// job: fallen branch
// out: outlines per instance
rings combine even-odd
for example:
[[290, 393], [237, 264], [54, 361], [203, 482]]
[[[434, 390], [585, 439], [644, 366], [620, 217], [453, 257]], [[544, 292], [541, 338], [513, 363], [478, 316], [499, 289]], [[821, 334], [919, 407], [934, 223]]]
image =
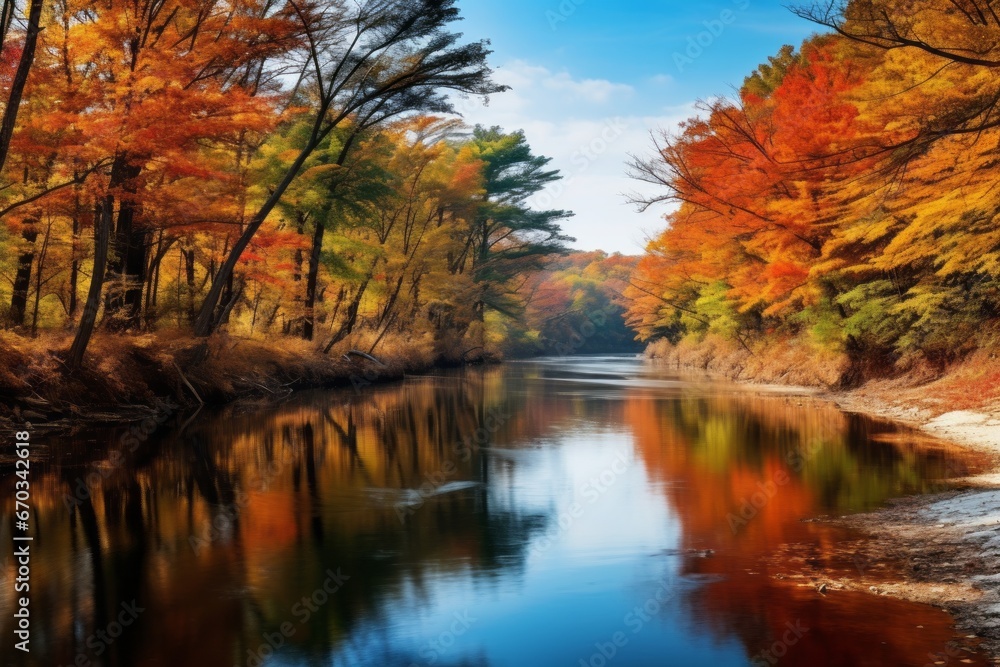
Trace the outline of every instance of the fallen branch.
[[383, 367], [387, 367], [387, 364], [386, 364], [372, 355], [358, 350], [351, 350], [346, 353], [342, 356], [345, 360], [350, 361], [350, 356], [353, 355], [360, 357], [378, 364]]
[[483, 350], [485, 353], [485, 348], [482, 346], [477, 346], [472, 348], [465, 350], [462, 354], [460, 358], [464, 360], [469, 353], [478, 350]]
[[201, 411], [205, 405], [201, 404], [197, 409], [184, 423], [180, 428], [177, 435], [183, 435], [184, 431], [189, 425], [198, 415]]
[[181, 379], [201, 405], [204, 405], [204, 402], [194, 387], [177, 364], [172, 360], [171, 362], [179, 374]]

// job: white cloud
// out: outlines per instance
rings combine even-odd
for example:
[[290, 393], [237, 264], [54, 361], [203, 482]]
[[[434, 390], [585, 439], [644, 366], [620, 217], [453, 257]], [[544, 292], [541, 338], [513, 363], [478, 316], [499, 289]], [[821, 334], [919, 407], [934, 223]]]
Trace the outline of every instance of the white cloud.
[[630, 96], [634, 91], [631, 86], [616, 84], [606, 80], [594, 79], [587, 79], [579, 81], [572, 79], [568, 73], [563, 72], [544, 80], [543, 85], [546, 89], [555, 91], [566, 92], [575, 97], [594, 103], [604, 103], [613, 98]]
[[635, 90], [632, 86], [601, 79], [574, 79], [569, 72], [556, 72], [518, 60], [496, 69], [497, 81], [511, 86], [512, 90], [492, 98], [487, 108], [476, 100], [461, 100], [457, 106], [469, 124], [498, 125], [509, 131], [523, 129], [535, 153], [552, 157], [552, 166], [562, 171], [564, 179], [539, 196], [535, 205], [574, 211], [577, 215], [564, 223], [565, 233], [577, 238], [576, 248], [641, 253], [648, 237], [663, 227], [663, 207], [640, 214], [626, 200], [623, 194], [637, 191], [652, 195], [656, 189], [626, 177], [626, 165], [630, 154], [647, 155], [652, 149], [650, 129], [671, 129], [693, 113], [693, 104], [685, 104], [653, 114], [637, 114], [634, 109]]
[[593, 104], [604, 104], [610, 101], [632, 96], [635, 92], [631, 85], [615, 83], [604, 79], [575, 79], [566, 71], [554, 73], [544, 67], [536, 66], [521, 60], [515, 60], [496, 70], [496, 78], [498, 82], [509, 86], [521, 96], [532, 97], [543, 91], [556, 94], [565, 102], [585, 102]]

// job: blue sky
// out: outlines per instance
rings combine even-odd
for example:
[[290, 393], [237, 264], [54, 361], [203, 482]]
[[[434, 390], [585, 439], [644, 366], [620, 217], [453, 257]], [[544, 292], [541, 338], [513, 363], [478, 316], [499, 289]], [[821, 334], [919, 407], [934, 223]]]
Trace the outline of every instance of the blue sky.
[[458, 27], [469, 39], [490, 38], [497, 79], [514, 90], [494, 97], [487, 108], [476, 101], [459, 101], [458, 107], [468, 122], [502, 126], [507, 130], [523, 129], [535, 151], [553, 158], [553, 165], [563, 172], [565, 180], [537, 198], [536, 205], [574, 210], [577, 215], [564, 224], [567, 233], [578, 238], [576, 247], [639, 254], [647, 236], [663, 226], [663, 208], [640, 215], [621, 195], [643, 187], [624, 176], [628, 154], [649, 152], [651, 128], [673, 128], [692, 113], [695, 100], [730, 94], [754, 68], [786, 43], [797, 45], [816, 28], [795, 16], [777, 0], [727, 0], [691, 3], [674, 0], [458, 0], [465, 20]]

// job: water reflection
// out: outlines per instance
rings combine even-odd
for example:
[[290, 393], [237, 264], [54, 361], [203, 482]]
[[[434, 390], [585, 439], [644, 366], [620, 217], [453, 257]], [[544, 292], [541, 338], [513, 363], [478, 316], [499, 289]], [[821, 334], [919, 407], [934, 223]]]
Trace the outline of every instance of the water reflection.
[[[569, 665], [758, 665], [764, 651], [783, 650], [782, 665], [922, 665], [954, 636], [948, 617], [940, 611], [867, 595], [817, 595], [810, 578], [852, 567], [843, 547], [857, 536], [802, 518], [871, 508], [893, 496], [926, 490], [974, 464], [946, 447], [799, 395], [767, 396], [668, 377], [631, 359], [613, 357], [539, 361], [414, 378], [395, 386], [299, 395], [279, 406], [241, 406], [162, 427], [131, 453], [117, 431], [102, 431], [40, 444], [32, 470], [36, 511], [32, 590], [33, 639], [31, 656], [16, 655], [6, 641], [2, 657], [25, 665]], [[7, 554], [0, 603], [0, 632], [11, 637], [13, 563]], [[143, 610], [124, 628], [116, 626], [124, 604]], [[789, 544], [810, 555], [804, 562], [789, 560]], [[12, 470], [4, 468], [4, 494], [13, 495]]]

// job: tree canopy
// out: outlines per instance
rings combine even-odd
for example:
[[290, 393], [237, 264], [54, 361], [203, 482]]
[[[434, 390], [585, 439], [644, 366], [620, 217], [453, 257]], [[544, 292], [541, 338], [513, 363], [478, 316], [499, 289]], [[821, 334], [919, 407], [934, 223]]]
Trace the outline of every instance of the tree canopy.
[[246, 0], [34, 1], [4, 3], [0, 26], [0, 81], [4, 95], [0, 134], [0, 295], [4, 328], [31, 336], [68, 329], [74, 333], [71, 348], [57, 350], [70, 370], [83, 364], [94, 331], [133, 335], [169, 328], [203, 337], [222, 329], [243, 335], [271, 333], [306, 338], [327, 352], [348, 345], [373, 350], [391, 340], [433, 347], [444, 357], [483, 347], [494, 310], [508, 317], [523, 313], [529, 302], [528, 278], [570, 241], [558, 225], [571, 214], [532, 207], [531, 198], [560, 177], [547, 158], [535, 154], [520, 131], [465, 126], [454, 116], [453, 95], [488, 96], [506, 90], [492, 80], [487, 42], [468, 40], [453, 28], [460, 17], [455, 0]]
[[920, 0], [906, 3], [858, 1], [820, 4], [797, 11], [835, 31], [809, 38], [798, 48], [787, 46], [748, 76], [735, 98], [709, 101], [676, 133], [659, 133], [653, 154], [634, 159], [632, 175], [659, 187], [659, 195], [637, 199], [641, 206], [671, 204], [667, 228], [652, 240], [627, 289], [629, 320], [644, 339], [721, 336], [741, 343], [789, 338], [883, 364], [908, 363], [917, 358], [939, 365], [958, 358], [990, 336], [999, 311], [997, 217], [1000, 207], [994, 187], [995, 151], [1000, 135], [996, 114], [995, 57], [1000, 26], [987, 3]]

